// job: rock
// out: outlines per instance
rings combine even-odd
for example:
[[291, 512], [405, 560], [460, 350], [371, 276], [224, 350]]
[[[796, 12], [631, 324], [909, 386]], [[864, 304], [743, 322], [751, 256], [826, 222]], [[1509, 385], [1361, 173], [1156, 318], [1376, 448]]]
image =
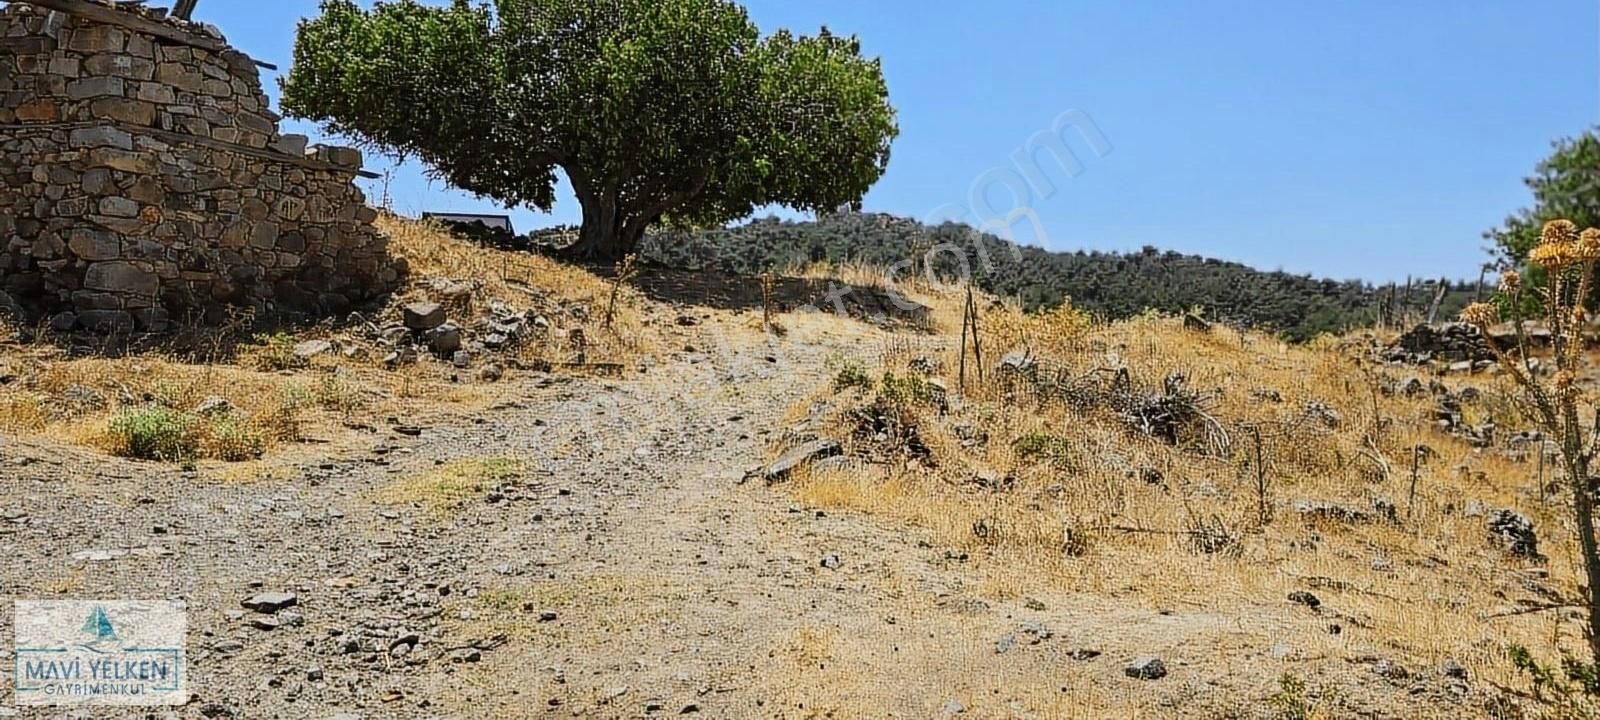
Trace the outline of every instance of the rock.
[[228, 399], [217, 396], [210, 396], [196, 406], [194, 410], [195, 414], [206, 417], [224, 416], [233, 412], [234, 407]]
[[942, 715], [947, 718], [966, 713], [966, 707], [958, 701], [954, 700], [949, 700], [941, 709]]
[[498, 363], [489, 363], [479, 370], [479, 380], [486, 382], [497, 382], [504, 376], [504, 368]]
[[1124, 668], [1124, 674], [1128, 677], [1143, 680], [1154, 680], [1164, 678], [1167, 674], [1167, 669], [1163, 661], [1158, 658], [1147, 656], [1135, 660]]
[[842, 564], [838, 554], [830, 553], [823, 556], [820, 562], [820, 566], [827, 569], [838, 569]]
[[1213, 324], [1198, 315], [1191, 312], [1184, 315], [1183, 320], [1183, 325], [1185, 329], [1192, 331], [1205, 333], [1211, 330]]
[[1025, 351], [1013, 351], [1003, 356], [998, 367], [1003, 371], [1020, 374], [1031, 374], [1037, 370], [1037, 361]]
[[438, 327], [446, 322], [446, 312], [440, 304], [425, 302], [411, 303], [403, 308], [403, 321], [406, 328], [418, 332], [430, 330]]
[[326, 340], [308, 340], [296, 344], [293, 349], [294, 356], [303, 361], [307, 361], [317, 356], [333, 352], [333, 344]]
[[75, 313], [68, 311], [55, 314], [51, 317], [50, 324], [51, 329], [60, 332], [70, 332], [77, 326], [77, 317]]
[[1447, 658], [1440, 664], [1439, 671], [1442, 676], [1453, 679], [1464, 680], [1468, 679], [1468, 672], [1459, 662], [1452, 658]]
[[295, 594], [286, 592], [269, 592], [255, 595], [241, 602], [241, 605], [247, 609], [264, 614], [271, 614], [283, 609], [298, 605], [298, 599]]
[[825, 438], [808, 442], [785, 453], [763, 470], [763, 475], [768, 485], [785, 480], [797, 468], [815, 461], [840, 455], [843, 448], [836, 442]]
[[1535, 559], [1539, 557], [1537, 536], [1532, 522], [1528, 517], [1508, 509], [1500, 509], [1491, 513], [1486, 524], [1490, 537], [1514, 556]]
[[1313, 610], [1319, 610], [1321, 606], [1320, 599], [1312, 593], [1304, 591], [1293, 591], [1288, 596], [1288, 601], [1309, 607]]
[[1306, 416], [1319, 422], [1329, 429], [1336, 429], [1340, 426], [1342, 419], [1340, 414], [1330, 406], [1324, 403], [1313, 401], [1306, 404], [1305, 411]]
[[1275, 403], [1283, 403], [1283, 398], [1280, 392], [1276, 390], [1268, 388], [1258, 388], [1252, 390], [1250, 395], [1253, 400]]
[[1053, 637], [1053, 631], [1049, 629], [1042, 624], [1037, 622], [1025, 622], [1020, 627], [1020, 632], [1029, 637], [1030, 645], [1037, 645]]
[[425, 332], [425, 337], [431, 349], [436, 353], [443, 355], [453, 354], [461, 348], [462, 342], [462, 335], [461, 328], [453, 322], [446, 322]]
[[1412, 676], [1405, 668], [1387, 659], [1380, 659], [1373, 666], [1374, 673], [1391, 681], [1403, 681], [1408, 679]]
[[1000, 638], [996, 643], [995, 650], [996, 654], [1003, 654], [1009, 651], [1015, 647], [1017, 640], [1016, 635], [1007, 635]]

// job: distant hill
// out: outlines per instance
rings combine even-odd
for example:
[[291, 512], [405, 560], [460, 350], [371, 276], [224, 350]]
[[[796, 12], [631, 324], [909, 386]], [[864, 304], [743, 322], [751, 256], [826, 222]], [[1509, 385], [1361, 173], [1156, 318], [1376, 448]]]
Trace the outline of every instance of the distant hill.
[[[1151, 309], [1174, 313], [1202, 307], [1210, 319], [1274, 330], [1295, 341], [1374, 324], [1391, 291], [1359, 281], [1336, 281], [1276, 271], [1266, 272], [1238, 263], [1145, 248], [1137, 253], [1074, 252], [1061, 254], [1031, 247], [1016, 247], [957, 222], [932, 226], [892, 215], [852, 213], [802, 222], [765, 218], [742, 226], [694, 233], [668, 233], [649, 238], [640, 252], [647, 261], [674, 267], [714, 269], [749, 274], [825, 261], [836, 263], [855, 261], [888, 266], [910, 258], [929, 257], [929, 248], [942, 248], [931, 255], [936, 273], [955, 277], [964, 256], [978, 285], [992, 293], [1018, 299], [1026, 309], [1055, 306], [1070, 298], [1073, 306], [1110, 319], [1127, 317]], [[1406, 300], [1402, 289], [1395, 289], [1395, 307], [1416, 318], [1426, 311], [1436, 285], [1417, 283]], [[1450, 283], [1438, 317], [1450, 318], [1474, 296], [1473, 283]]]

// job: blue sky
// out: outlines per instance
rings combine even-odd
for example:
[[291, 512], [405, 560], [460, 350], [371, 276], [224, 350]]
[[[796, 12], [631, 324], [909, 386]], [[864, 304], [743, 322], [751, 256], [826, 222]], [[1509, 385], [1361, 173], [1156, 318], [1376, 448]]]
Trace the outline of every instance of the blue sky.
[[[973, 185], [1002, 178], [1022, 145], [1069, 110], [1081, 111], [1110, 143], [1103, 156], [1075, 131], [1063, 135], [1082, 167], [1074, 178], [1043, 152], [1036, 162], [1056, 192], [1028, 199], [1051, 250], [1129, 250], [1148, 245], [1322, 276], [1382, 281], [1414, 275], [1473, 277], [1485, 257], [1480, 233], [1529, 200], [1521, 180], [1546, 153], [1553, 138], [1580, 133], [1600, 118], [1600, 13], [1594, 0], [1441, 0], [1310, 2], [1251, 0], [1089, 2], [1085, 0], [1009, 0], [930, 2], [907, 0], [747, 0], [752, 15], [765, 33], [781, 26], [809, 34], [821, 25], [860, 36], [867, 51], [882, 57], [902, 129], [888, 172], [866, 199], [866, 208], [925, 219], [961, 216], [972, 222], [985, 203], [1004, 213], [1015, 201], [1003, 182], [988, 182], [983, 202], [973, 202]], [[296, 19], [316, 12], [316, 0], [202, 0], [195, 17], [220, 26], [237, 47], [288, 70]], [[397, 167], [389, 189], [397, 211], [496, 211], [496, 205], [427, 181], [418, 166]], [[564, 193], [553, 214], [517, 210], [518, 229], [578, 221], [577, 202]], [[1018, 241], [1041, 244], [1028, 223], [1017, 224]], [[314, 128], [287, 122], [288, 128], [316, 136]], [[275, 100], [275, 74], [263, 71]]]

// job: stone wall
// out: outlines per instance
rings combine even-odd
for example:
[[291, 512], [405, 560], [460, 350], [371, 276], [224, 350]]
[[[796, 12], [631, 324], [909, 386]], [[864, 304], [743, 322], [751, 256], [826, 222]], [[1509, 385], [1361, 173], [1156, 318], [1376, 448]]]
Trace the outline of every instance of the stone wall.
[[0, 10], [0, 307], [36, 319], [48, 317], [57, 329], [162, 331], [175, 321], [215, 322], [233, 305], [271, 313], [336, 312], [388, 292], [404, 269], [387, 257], [386, 241], [371, 225], [376, 216], [353, 181], [361, 169], [361, 154], [347, 147], [306, 147], [306, 137], [280, 134], [252, 59], [224, 45], [216, 31], [135, 7], [119, 10], [178, 32], [177, 38], [13, 2]]

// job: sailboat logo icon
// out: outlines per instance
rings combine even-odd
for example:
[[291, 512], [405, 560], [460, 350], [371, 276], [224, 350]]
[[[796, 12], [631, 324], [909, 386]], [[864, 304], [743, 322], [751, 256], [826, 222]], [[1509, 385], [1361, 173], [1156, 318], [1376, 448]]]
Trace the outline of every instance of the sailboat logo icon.
[[93, 609], [86, 620], [82, 628], [82, 633], [94, 639], [81, 645], [87, 649], [99, 651], [102, 645], [114, 645], [120, 640], [110, 619], [103, 606], [96, 605]]

